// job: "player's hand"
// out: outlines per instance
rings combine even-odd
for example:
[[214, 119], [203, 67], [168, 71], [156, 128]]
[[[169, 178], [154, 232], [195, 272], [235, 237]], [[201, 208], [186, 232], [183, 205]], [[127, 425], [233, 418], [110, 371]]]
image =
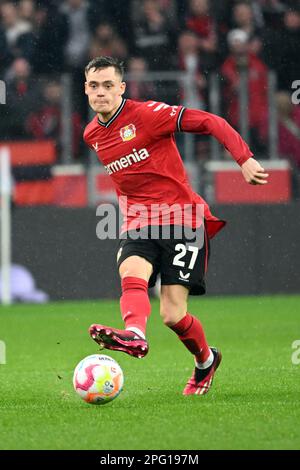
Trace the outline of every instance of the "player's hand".
[[269, 175], [269, 174], [265, 172], [264, 168], [253, 158], [249, 158], [241, 167], [242, 169], [242, 173], [247, 183], [255, 185], [263, 185], [268, 183], [267, 179]]

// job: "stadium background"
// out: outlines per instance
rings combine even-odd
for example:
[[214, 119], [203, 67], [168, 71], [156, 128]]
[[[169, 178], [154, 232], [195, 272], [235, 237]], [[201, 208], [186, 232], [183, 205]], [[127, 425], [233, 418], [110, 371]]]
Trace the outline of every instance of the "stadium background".
[[[300, 56], [300, 18], [298, 1], [262, 0], [239, 2], [232, 0], [124, 0], [0, 1], [0, 149], [9, 148], [13, 175], [12, 222], [13, 301], [24, 302], [0, 308], [0, 367], [1, 401], [0, 449], [166, 449], [299, 449], [299, 370], [300, 365], [299, 300], [300, 282], [299, 223], [300, 108], [299, 104]], [[96, 236], [96, 206], [102, 202], [116, 203], [108, 178], [93, 154], [83, 146], [82, 131], [91, 116], [83, 90], [83, 68], [90, 58], [101, 54], [119, 56], [126, 64], [127, 96], [136, 99], [152, 99], [204, 109], [222, 115], [241, 132], [270, 174], [270, 181], [266, 188], [253, 187], [243, 182], [239, 168], [216, 142], [205, 136], [177, 135], [178, 143], [192, 186], [210, 202], [215, 214], [229, 222], [225, 230], [213, 240], [206, 297], [190, 299], [189, 309], [201, 319], [211, 344], [222, 348], [223, 360], [212, 390], [207, 396], [186, 398], [180, 395], [193, 366], [190, 355], [181, 348], [176, 337], [160, 320], [158, 300], [152, 299], [153, 310], [148, 329], [150, 352], [142, 362], [119, 353], [109, 352], [121, 364], [125, 377], [125, 389], [116, 401], [104, 407], [91, 407], [79, 399], [72, 387], [72, 374], [75, 366], [85, 356], [99, 351], [87, 333], [88, 326], [96, 321], [122, 328], [118, 302], [119, 284], [115, 262], [116, 240], [99, 241]]]
[[[299, 270], [300, 258], [297, 251], [300, 149], [300, 109], [295, 81], [299, 80], [300, 18], [298, 2], [277, 1], [149, 0], [141, 1], [69, 0], [63, 2], [22, 0], [18, 2], [0, 1], [0, 74], [6, 86], [6, 104], [0, 106], [0, 142], [10, 148], [14, 181], [12, 228], [13, 263], [23, 266], [33, 274], [40, 288], [56, 299], [116, 297], [119, 292], [117, 275], [114, 265], [115, 241], [101, 243], [95, 236], [96, 223], [95, 208], [101, 202], [117, 203], [109, 179], [92, 153], [83, 145], [82, 130], [91, 117], [83, 90], [83, 68], [91, 58], [101, 54], [116, 56], [125, 61], [127, 88], [126, 96], [135, 99], [154, 99], [207, 110], [224, 116], [245, 138], [258, 159], [267, 167], [270, 174], [270, 183], [267, 188], [248, 187], [224, 150], [213, 140], [203, 136], [179, 135], [177, 139], [193, 187], [212, 204], [217, 215], [230, 221], [228, 227], [213, 243], [214, 252], [208, 279], [209, 292], [215, 294], [299, 292], [299, 283], [296, 274]], [[274, 279], [274, 263], [280, 267]], [[79, 247], [86, 256], [76, 256]]]

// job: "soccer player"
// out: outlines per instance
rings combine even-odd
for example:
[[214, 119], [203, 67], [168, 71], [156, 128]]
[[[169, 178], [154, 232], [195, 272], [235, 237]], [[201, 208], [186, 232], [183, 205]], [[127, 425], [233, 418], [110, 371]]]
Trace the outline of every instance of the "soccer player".
[[[201, 395], [208, 392], [222, 357], [219, 350], [208, 345], [202, 325], [197, 317], [187, 311], [188, 295], [200, 295], [205, 293], [204, 279], [208, 263], [210, 240], [226, 224], [212, 215], [207, 204], [189, 185], [184, 167], [174, 139], [174, 132], [189, 132], [212, 135], [227, 149], [240, 167], [244, 178], [249, 184], [266, 185], [268, 175], [257, 161], [238, 133], [222, 118], [200, 110], [186, 109], [182, 106], [171, 106], [154, 101], [138, 102], [123, 98], [126, 86], [123, 80], [123, 65], [112, 57], [99, 57], [92, 60], [85, 68], [85, 91], [91, 107], [96, 114], [84, 131], [84, 139], [87, 145], [95, 150], [99, 159], [114, 182], [124, 220], [117, 260], [122, 288], [120, 307], [125, 329], [121, 330], [100, 324], [92, 324], [89, 330], [91, 337], [104, 348], [125, 352], [135, 357], [144, 357], [148, 351], [148, 344], [145, 337], [147, 320], [151, 311], [147, 288], [154, 285], [158, 272], [161, 276], [160, 312], [164, 323], [177, 334], [179, 339], [194, 357], [196, 367], [183, 392], [184, 395], [196, 394]], [[203, 208], [203, 217], [199, 216], [198, 207]], [[185, 218], [184, 207], [191, 209]], [[177, 228], [187, 228], [178, 234]], [[140, 233], [139, 237], [130, 235]], [[170, 233], [166, 236], [166, 227]]]

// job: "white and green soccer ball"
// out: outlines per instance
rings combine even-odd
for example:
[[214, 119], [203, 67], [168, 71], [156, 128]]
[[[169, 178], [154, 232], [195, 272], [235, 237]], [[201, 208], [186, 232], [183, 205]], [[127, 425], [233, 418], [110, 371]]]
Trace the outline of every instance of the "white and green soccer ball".
[[73, 380], [73, 385], [75, 390], [82, 399], [91, 404], [105, 404], [113, 400], [119, 395], [123, 388], [124, 378], [123, 371], [117, 362], [110, 356], [96, 354], [88, 356], [79, 362], [74, 371]]

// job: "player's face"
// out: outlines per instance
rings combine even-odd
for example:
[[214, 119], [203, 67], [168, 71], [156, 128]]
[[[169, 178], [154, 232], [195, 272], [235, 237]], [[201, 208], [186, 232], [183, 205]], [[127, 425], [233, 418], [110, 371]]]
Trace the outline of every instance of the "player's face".
[[122, 95], [124, 94], [126, 85], [121, 81], [121, 77], [116, 71], [114, 67], [107, 67], [105, 68], [96, 70], [92, 69], [86, 74], [85, 92], [88, 97], [91, 108], [97, 113], [105, 117], [110, 117], [120, 105], [122, 100]]

